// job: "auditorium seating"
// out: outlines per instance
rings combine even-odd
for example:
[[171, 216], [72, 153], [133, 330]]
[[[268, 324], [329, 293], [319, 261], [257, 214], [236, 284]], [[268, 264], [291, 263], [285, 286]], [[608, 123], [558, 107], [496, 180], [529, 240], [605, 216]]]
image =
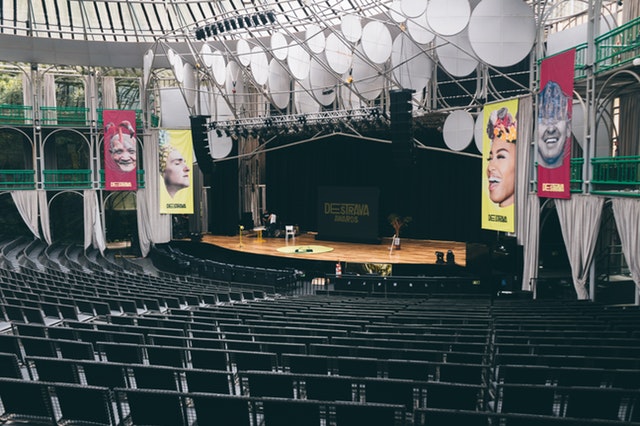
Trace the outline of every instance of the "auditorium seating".
[[396, 425], [593, 425], [638, 424], [640, 419], [640, 340], [638, 307], [603, 306], [592, 302], [497, 300], [483, 298], [401, 294], [387, 298], [354, 293], [287, 296], [270, 289], [169, 274], [154, 277], [135, 271], [92, 269], [97, 260], [80, 265], [79, 254], [61, 247], [48, 260], [66, 256], [68, 268], [34, 269], [35, 263], [0, 262], [0, 381], [1, 419], [27, 420], [41, 424], [156, 425], [235, 424], [286, 425], [290, 424], [337, 425], [373, 424]]

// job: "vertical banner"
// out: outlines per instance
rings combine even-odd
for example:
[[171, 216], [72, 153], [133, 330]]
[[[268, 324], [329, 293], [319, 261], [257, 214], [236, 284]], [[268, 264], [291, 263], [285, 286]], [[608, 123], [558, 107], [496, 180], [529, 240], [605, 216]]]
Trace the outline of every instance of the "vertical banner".
[[137, 190], [137, 160], [136, 115], [135, 111], [129, 110], [103, 110], [104, 136], [103, 142], [104, 150], [104, 168], [105, 190]]
[[538, 129], [536, 137], [538, 166], [537, 170], [538, 180], [538, 196], [550, 198], [570, 198], [571, 151], [571, 141], [572, 137], [571, 128], [575, 49], [553, 56], [542, 61], [540, 76], [540, 92], [538, 96]]
[[191, 130], [160, 130], [159, 139], [159, 175], [160, 182], [159, 187], [160, 213], [169, 214], [193, 214], [193, 179], [191, 171], [193, 160], [193, 152]]
[[481, 225], [483, 229], [507, 232], [515, 232], [515, 211], [514, 206], [515, 198], [517, 121], [518, 99], [512, 100], [486, 104], [484, 108], [483, 139], [482, 188]]

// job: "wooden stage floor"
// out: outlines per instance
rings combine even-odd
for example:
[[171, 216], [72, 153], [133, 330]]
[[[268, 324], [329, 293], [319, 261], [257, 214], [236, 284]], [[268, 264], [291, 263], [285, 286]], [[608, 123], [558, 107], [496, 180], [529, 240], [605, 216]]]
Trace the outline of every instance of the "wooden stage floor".
[[[436, 250], [446, 254], [448, 250], [453, 250], [456, 265], [465, 267], [467, 258], [466, 243], [462, 242], [431, 240], [422, 240], [401, 238], [401, 250], [390, 250], [391, 238], [383, 238], [381, 244], [365, 244], [319, 240], [315, 240], [315, 235], [310, 233], [296, 236], [294, 243], [290, 238], [288, 245], [291, 250], [294, 246], [298, 246], [302, 249], [296, 253], [284, 253], [277, 250], [287, 246], [284, 238], [264, 238], [260, 241], [255, 231], [243, 232], [243, 236], [221, 236], [205, 234], [202, 238], [203, 243], [212, 244], [226, 249], [253, 254], [299, 259], [353, 263], [413, 264], [418, 265], [436, 263]], [[305, 246], [324, 246], [333, 250], [317, 253], [304, 252]]]

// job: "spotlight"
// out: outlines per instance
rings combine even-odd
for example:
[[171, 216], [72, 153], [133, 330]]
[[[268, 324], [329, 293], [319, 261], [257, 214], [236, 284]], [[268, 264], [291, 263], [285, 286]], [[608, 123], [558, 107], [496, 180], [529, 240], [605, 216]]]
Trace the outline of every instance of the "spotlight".
[[253, 15], [251, 18], [253, 22], [253, 23], [255, 26], [259, 26], [260, 24], [259, 17], [257, 15]]
[[206, 33], [207, 38], [208, 37], [211, 37], [212, 33], [211, 35], [211, 30], [209, 26], [206, 26], [204, 29]]
[[438, 251], [435, 252], [436, 256], [436, 264], [445, 264], [444, 256], [444, 252]]
[[222, 22], [217, 22], [217, 25], [219, 33], [223, 33], [225, 30], [224, 26]]
[[216, 133], [218, 137], [222, 137], [222, 131], [220, 129], [216, 129]]
[[206, 35], [205, 34], [205, 30], [201, 28], [197, 28], [195, 34], [196, 34], [196, 38], [197, 40], [201, 40], [205, 39]]
[[244, 18], [243, 18], [245, 22], [246, 26], [246, 27], [250, 27], [252, 26], [252, 22], [249, 16], [244, 16]]
[[231, 30], [231, 26], [229, 20], [225, 20], [223, 23], [226, 30], [226, 31], [230, 31]]
[[211, 32], [214, 36], [218, 34], [218, 29], [216, 25], [214, 24], [213, 23], [210, 27], [210, 30]]
[[238, 17], [237, 20], [237, 24], [239, 28], [244, 28], [245, 23], [243, 17]]
[[263, 25], [266, 25], [268, 21], [266, 15], [263, 13], [259, 13], [258, 15]]
[[238, 22], [234, 19], [230, 19], [229, 22], [232, 28], [235, 30], [238, 28], [237, 23]]
[[448, 250], [447, 252], [446, 259], [446, 263], [450, 265], [456, 264], [455, 263], [455, 256], [452, 250]]
[[276, 19], [275, 15], [273, 11], [267, 11], [266, 15], [270, 23], [274, 23], [276, 20]]

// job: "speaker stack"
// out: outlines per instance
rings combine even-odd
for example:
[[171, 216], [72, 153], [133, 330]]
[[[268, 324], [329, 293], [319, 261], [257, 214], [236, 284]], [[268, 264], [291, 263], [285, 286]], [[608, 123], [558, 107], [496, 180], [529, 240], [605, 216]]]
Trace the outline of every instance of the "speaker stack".
[[213, 171], [214, 165], [209, 146], [208, 133], [209, 135], [207, 120], [210, 116], [199, 115], [197, 116], [191, 116], [190, 120], [192, 139], [192, 144], [199, 168], [205, 176], [211, 174]]

